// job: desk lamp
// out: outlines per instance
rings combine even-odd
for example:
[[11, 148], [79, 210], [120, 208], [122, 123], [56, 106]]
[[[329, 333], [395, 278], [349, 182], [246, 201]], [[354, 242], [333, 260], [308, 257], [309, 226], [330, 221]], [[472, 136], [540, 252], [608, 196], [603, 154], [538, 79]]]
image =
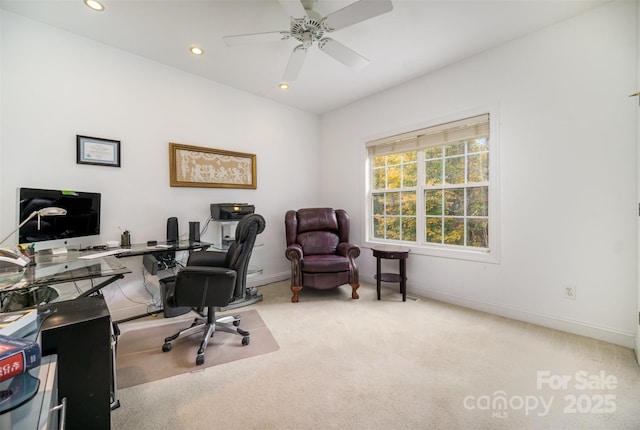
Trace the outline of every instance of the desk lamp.
[[0, 244], [4, 243], [7, 240], [17, 231], [30, 220], [36, 216], [38, 216], [38, 230], [40, 230], [40, 220], [42, 216], [53, 216], [66, 215], [67, 213], [66, 209], [55, 207], [46, 207], [39, 210], [32, 212], [23, 222], [19, 224], [17, 228], [15, 229], [7, 236], [0, 242]]

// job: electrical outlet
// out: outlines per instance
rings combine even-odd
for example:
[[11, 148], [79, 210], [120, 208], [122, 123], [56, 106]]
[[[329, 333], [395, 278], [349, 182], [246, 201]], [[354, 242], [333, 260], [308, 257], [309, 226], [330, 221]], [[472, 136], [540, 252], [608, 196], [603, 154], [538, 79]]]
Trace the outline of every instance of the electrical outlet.
[[563, 297], [568, 299], [572, 299], [575, 300], [576, 298], [576, 286], [574, 285], [564, 285], [563, 288]]

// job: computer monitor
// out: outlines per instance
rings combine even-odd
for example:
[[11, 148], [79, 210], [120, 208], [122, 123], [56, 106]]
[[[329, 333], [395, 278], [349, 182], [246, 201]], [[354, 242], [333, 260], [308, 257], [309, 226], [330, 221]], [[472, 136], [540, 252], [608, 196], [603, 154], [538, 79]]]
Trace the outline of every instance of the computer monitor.
[[66, 215], [40, 217], [38, 229], [38, 217], [34, 217], [19, 229], [19, 244], [29, 245], [33, 244], [37, 251], [54, 248], [59, 249], [77, 246], [86, 246], [99, 241], [100, 230], [101, 194], [93, 192], [83, 192], [67, 190], [55, 190], [28, 188], [19, 188], [18, 223], [22, 223], [33, 212], [46, 207], [55, 207], [67, 210]]

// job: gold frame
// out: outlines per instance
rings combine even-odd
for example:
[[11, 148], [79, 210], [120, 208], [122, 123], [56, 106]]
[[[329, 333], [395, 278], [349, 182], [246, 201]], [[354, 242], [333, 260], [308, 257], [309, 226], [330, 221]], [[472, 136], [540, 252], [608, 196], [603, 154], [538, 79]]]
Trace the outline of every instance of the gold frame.
[[[193, 146], [170, 142], [169, 147], [170, 187], [199, 187], [257, 189], [256, 160], [257, 155], [253, 154]], [[229, 179], [228, 181], [212, 180], [212, 176]], [[226, 174], [231, 170], [232, 175]], [[205, 169], [194, 169], [197, 167]]]

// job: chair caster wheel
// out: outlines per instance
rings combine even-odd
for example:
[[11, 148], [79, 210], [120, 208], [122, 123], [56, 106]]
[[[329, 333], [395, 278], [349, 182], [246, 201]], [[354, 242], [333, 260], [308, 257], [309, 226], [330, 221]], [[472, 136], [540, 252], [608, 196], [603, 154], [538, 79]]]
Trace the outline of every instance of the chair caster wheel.
[[201, 365], [203, 364], [205, 360], [203, 355], [198, 355], [196, 359], [196, 365]]
[[171, 350], [172, 346], [171, 343], [167, 342], [163, 344], [162, 349], [163, 352], [167, 352]]
[[233, 321], [233, 325], [237, 327], [238, 326], [240, 325], [240, 315], [236, 315], [233, 317], [237, 318], [237, 319]]
[[248, 336], [246, 336], [242, 338], [242, 345], [245, 346], [249, 344], [250, 342], [250, 337]]

